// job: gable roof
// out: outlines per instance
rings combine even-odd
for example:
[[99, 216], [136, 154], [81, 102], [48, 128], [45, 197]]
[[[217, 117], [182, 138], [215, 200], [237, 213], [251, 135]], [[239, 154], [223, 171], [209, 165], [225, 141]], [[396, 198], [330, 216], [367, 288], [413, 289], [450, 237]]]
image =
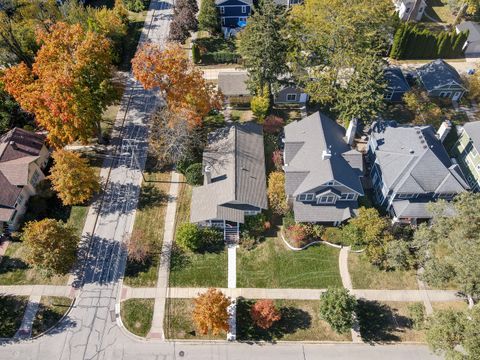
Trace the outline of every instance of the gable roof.
[[375, 123], [372, 127], [371, 136], [377, 145], [375, 150], [376, 162], [381, 174], [384, 185], [389, 189], [397, 193], [457, 193], [464, 192], [469, 187], [457, 165], [452, 163], [442, 143], [437, 139], [433, 127], [429, 126], [415, 127], [393, 127], [383, 123]]
[[28, 156], [38, 156], [45, 142], [45, 136], [18, 128], [14, 128], [0, 137], [0, 162], [8, 161]]
[[387, 89], [391, 91], [400, 92], [405, 92], [411, 89], [403, 74], [400, 68], [396, 67], [389, 67], [384, 70], [384, 77], [387, 82]]
[[471, 140], [476, 149], [479, 150], [480, 148], [480, 121], [477, 121], [473, 122], [469, 122], [464, 124], [463, 127], [464, 130]]
[[463, 86], [463, 82], [457, 71], [452, 66], [448, 64], [442, 59], [438, 59], [418, 68], [416, 71], [420, 79], [427, 91], [431, 91], [440, 89], [446, 86], [452, 85], [460, 87], [466, 90], [467, 89]]
[[253, 6], [253, 0], [216, 0], [215, 3], [218, 6], [231, 6], [240, 5], [238, 6], [244, 5]]
[[[348, 187], [363, 196], [363, 190], [360, 179], [363, 163], [361, 154], [357, 151], [351, 149], [344, 139], [345, 129], [322, 113], [317, 112], [299, 121], [295, 121], [285, 126], [285, 156], [286, 192], [293, 196], [310, 191], [330, 181], [334, 180]], [[330, 158], [322, 158], [323, 152], [329, 150], [331, 154]]]
[[246, 72], [220, 72], [218, 75], [218, 87], [221, 92], [226, 96], [246, 96], [251, 95], [247, 87], [248, 73]]
[[221, 219], [243, 223], [244, 219], [243, 209], [247, 205], [263, 209], [267, 209], [265, 164], [262, 127], [254, 123], [247, 123], [243, 124], [237, 124], [217, 130], [209, 135], [208, 144], [203, 155], [203, 165], [204, 171], [207, 166], [211, 174], [211, 182], [193, 189], [190, 222], [199, 222], [214, 219]]

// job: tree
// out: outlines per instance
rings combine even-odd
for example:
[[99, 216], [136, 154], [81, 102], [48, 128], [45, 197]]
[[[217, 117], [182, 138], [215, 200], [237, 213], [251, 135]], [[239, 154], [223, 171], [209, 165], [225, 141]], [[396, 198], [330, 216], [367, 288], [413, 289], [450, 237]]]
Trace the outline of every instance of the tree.
[[281, 315], [275, 306], [272, 300], [257, 300], [252, 306], [250, 312], [253, 323], [258, 327], [262, 329], [267, 329], [271, 328], [273, 324], [281, 319]]
[[169, 37], [170, 41], [175, 41], [180, 43], [184, 43], [190, 35], [191, 31], [198, 31], [198, 22], [196, 16], [196, 10], [192, 5], [192, 1], [180, 1], [175, 8], [173, 20], [170, 24], [170, 30]]
[[337, 333], [344, 333], [350, 330], [353, 324], [354, 312], [356, 305], [356, 301], [355, 297], [351, 295], [347, 289], [341, 288], [330, 288], [321, 295], [320, 312], [320, 317], [326, 321]]
[[118, 97], [112, 82], [111, 51], [109, 41], [105, 37], [90, 31], [84, 32], [80, 25], [70, 25], [63, 23], [57, 23], [51, 27], [51, 32], [37, 32], [38, 39], [42, 45], [37, 55], [32, 69], [23, 63], [10, 68], [5, 71], [3, 78], [5, 88], [25, 110], [34, 114], [38, 124], [48, 131], [48, 140], [54, 147], [59, 147], [77, 140], [84, 142], [95, 135], [101, 140], [101, 130], [100, 123], [103, 111]]
[[177, 231], [176, 238], [176, 242], [181, 249], [185, 250], [194, 251], [198, 250], [201, 246], [202, 242], [201, 233], [201, 229], [195, 224], [188, 223], [184, 223], [179, 226]]
[[26, 247], [25, 259], [29, 264], [54, 273], [64, 274], [68, 272], [75, 262], [77, 245], [80, 239], [76, 234], [76, 229], [60, 221], [53, 219], [45, 219], [40, 221], [32, 221], [27, 223], [23, 229], [22, 240]]
[[282, 129], [285, 123], [283, 119], [280, 117], [273, 115], [268, 115], [265, 119], [265, 120], [263, 124], [263, 128], [264, 132], [271, 134], [278, 134]]
[[433, 317], [430, 318], [427, 327], [426, 338], [430, 347], [437, 353], [445, 351], [448, 358], [455, 359], [455, 354], [460, 355], [455, 349], [458, 345], [461, 345], [465, 331], [465, 317], [463, 313], [455, 311], [451, 309], [436, 312]]
[[185, 174], [186, 180], [188, 184], [193, 185], [200, 185], [203, 183], [202, 164], [203, 163], [195, 163], [193, 164], [192, 164], [186, 169]]
[[403, 99], [407, 108], [415, 114], [414, 123], [420, 125], [425, 125], [429, 124], [438, 127], [442, 120], [442, 116], [443, 114], [441, 108], [432, 101], [426, 92], [418, 88], [414, 88], [404, 94]]
[[258, 96], [254, 96], [251, 101], [251, 107], [253, 114], [257, 119], [259, 123], [263, 123], [264, 120], [267, 114], [270, 107], [270, 100], [268, 94], [266, 95]]
[[140, 12], [144, 10], [145, 10], [145, 1], [143, 0], [121, 0], [123, 1], [123, 3], [127, 9], [133, 12]]
[[229, 327], [228, 322], [229, 317], [227, 308], [230, 304], [230, 298], [226, 297], [222, 292], [214, 288], [210, 288], [204, 293], [199, 295], [194, 301], [193, 320], [198, 329], [201, 334], [205, 335], [210, 332], [214, 335], [218, 335], [222, 331], [228, 331]]
[[89, 166], [88, 160], [79, 156], [75, 153], [63, 150], [57, 150], [52, 155], [54, 162], [49, 178], [52, 182], [53, 187], [62, 201], [64, 205], [75, 205], [82, 204], [91, 199], [95, 193], [100, 190], [100, 184], [99, 177], [93, 168]]
[[199, 29], [210, 33], [210, 35], [215, 35], [219, 33], [221, 28], [219, 16], [217, 6], [216, 8], [215, 0], [202, 0], [198, 17]]
[[30, 121], [30, 120], [26, 113], [22, 111], [19, 105], [3, 88], [0, 83], [0, 133], [3, 133], [7, 131], [12, 127], [17, 126], [21, 127]]
[[281, 14], [277, 6], [273, 0], [261, 0], [258, 7], [250, 18], [245, 28], [238, 36], [238, 51], [242, 58], [244, 66], [248, 69], [249, 75], [249, 85], [252, 90], [256, 91], [268, 86], [268, 94], [262, 93], [266, 96], [272, 94], [272, 87], [278, 88], [279, 83], [279, 79], [282, 75], [286, 74], [288, 70], [286, 66], [287, 43], [286, 38], [282, 31], [285, 25], [285, 15]]
[[200, 63], [201, 59], [200, 49], [196, 43], [193, 43], [192, 46], [191, 50], [192, 52], [192, 61], [196, 64]]
[[289, 208], [287, 201], [287, 197], [285, 191], [285, 174], [280, 171], [276, 171], [269, 174], [268, 180], [268, 188], [267, 190], [270, 206], [272, 208], [273, 212], [279, 215], [284, 215], [288, 212]]
[[467, 78], [467, 82], [470, 95], [473, 98], [477, 101], [480, 101], [480, 66], [478, 65], [477, 64], [475, 73]]
[[146, 238], [144, 231], [138, 229], [134, 229], [131, 234], [128, 242], [127, 249], [128, 258], [133, 261], [139, 263], [145, 263], [151, 256], [153, 251], [153, 247], [151, 242]]
[[[451, 281], [456, 283], [469, 300], [471, 307], [480, 296], [480, 268], [477, 263], [480, 255], [480, 215], [477, 210], [480, 205], [480, 194], [466, 193], [457, 196], [453, 201], [448, 204], [442, 201], [437, 202], [431, 207], [432, 219], [432, 224], [429, 229], [423, 224], [415, 231], [413, 244], [417, 253], [418, 266], [424, 266], [424, 278], [430, 285], [444, 285]], [[455, 214], [452, 216], [446, 216], [451, 213]]]
[[184, 117], [191, 126], [199, 125], [203, 118], [212, 110], [221, 108], [223, 97], [214, 89], [213, 85], [206, 82], [203, 77], [203, 73], [189, 60], [187, 55], [182, 47], [177, 44], [169, 44], [163, 49], [158, 46], [151, 44], [146, 44], [138, 50], [132, 62], [132, 68], [135, 78], [140, 81], [145, 89], [159, 89], [165, 96], [170, 111], [180, 114]]

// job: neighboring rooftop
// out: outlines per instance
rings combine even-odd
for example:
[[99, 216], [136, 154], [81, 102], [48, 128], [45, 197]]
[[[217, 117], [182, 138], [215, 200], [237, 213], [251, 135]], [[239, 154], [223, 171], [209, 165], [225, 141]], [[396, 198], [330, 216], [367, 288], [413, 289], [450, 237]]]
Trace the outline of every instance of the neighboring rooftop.
[[[330, 181], [335, 180], [363, 196], [363, 190], [360, 179], [363, 167], [362, 155], [357, 151], [351, 149], [344, 139], [345, 129], [322, 113], [317, 112], [299, 121], [295, 121], [285, 126], [285, 158], [286, 188], [287, 194], [294, 196], [310, 191]], [[330, 152], [329, 156], [323, 158], [323, 152]]]
[[480, 56], [480, 24], [470, 21], [465, 21], [456, 26], [457, 32], [467, 31], [469, 32], [468, 39], [467, 38], [468, 43], [468, 47], [466, 51], [467, 54]]
[[[263, 209], [267, 209], [265, 163], [262, 128], [259, 124], [251, 123], [236, 124], [217, 130], [209, 135], [208, 145], [203, 154], [203, 169], [209, 170], [211, 182], [208, 184], [208, 174], [205, 174], [205, 185], [193, 188], [191, 210], [191, 222], [198, 222], [215, 219], [220, 219], [244, 223], [244, 204]], [[238, 205], [227, 204], [233, 202]]]
[[464, 124], [463, 127], [464, 130], [468, 135], [477, 149], [477, 150], [480, 149], [480, 121], [477, 121], [473, 122], [469, 122]]
[[400, 92], [405, 92], [411, 89], [403, 74], [400, 68], [396, 67], [389, 67], [384, 70], [384, 77], [387, 82], [387, 89], [391, 91]]
[[413, 193], [417, 194], [428, 193], [459, 193], [470, 189], [458, 165], [452, 163], [443, 145], [437, 137], [432, 126], [410, 127], [396, 127], [390, 126], [385, 123], [374, 123], [372, 127], [371, 138], [378, 144], [375, 151], [376, 161], [380, 167], [384, 185], [389, 189], [397, 193]]
[[463, 82], [458, 72], [452, 66], [447, 63], [442, 59], [438, 59], [420, 67], [416, 70], [419, 77], [425, 88], [429, 91], [440, 89], [446, 86], [453, 85], [464, 87]]
[[250, 93], [247, 87], [248, 73], [246, 72], [220, 72], [218, 75], [218, 87], [221, 92], [226, 96], [249, 96]]

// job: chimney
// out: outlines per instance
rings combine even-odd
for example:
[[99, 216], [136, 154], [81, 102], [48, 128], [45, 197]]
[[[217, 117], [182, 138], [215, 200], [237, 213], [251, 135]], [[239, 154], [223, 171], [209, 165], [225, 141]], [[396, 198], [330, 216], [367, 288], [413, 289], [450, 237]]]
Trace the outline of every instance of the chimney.
[[204, 176], [205, 176], [204, 180], [205, 184], [210, 184], [211, 182], [211, 168], [208, 164], [204, 169]]
[[323, 149], [322, 156], [322, 160], [330, 159], [331, 158], [331, 154], [330, 147], [328, 149], [324, 150]]
[[350, 145], [352, 145], [354, 140], [358, 124], [358, 123], [357, 119], [353, 118], [350, 122], [346, 132], [346, 142]]
[[9, 141], [9, 145], [11, 145], [13, 149], [17, 149], [17, 147], [15, 141]]
[[443, 143], [443, 142], [451, 130], [452, 126], [452, 124], [449, 120], [445, 120], [441, 125], [436, 134], [437, 138]]

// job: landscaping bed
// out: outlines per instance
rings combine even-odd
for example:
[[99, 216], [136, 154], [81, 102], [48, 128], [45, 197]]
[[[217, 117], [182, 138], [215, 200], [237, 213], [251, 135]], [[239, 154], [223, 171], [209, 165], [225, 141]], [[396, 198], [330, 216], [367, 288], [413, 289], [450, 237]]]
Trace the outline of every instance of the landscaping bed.
[[0, 338], [9, 338], [14, 336], [16, 332], [20, 327], [26, 307], [28, 303], [28, 297], [24, 296], [18, 296], [0, 295]]
[[389, 290], [402, 289], [418, 289], [415, 271], [413, 270], [404, 271], [400, 270], [392, 271], [384, 271], [371, 264], [363, 253], [349, 253], [348, 260], [348, 266], [352, 282], [353, 288], [358, 289], [385, 289]]
[[171, 176], [170, 172], [158, 172], [145, 173], [148, 182], [142, 183], [142, 189], [135, 218], [133, 233], [137, 234], [142, 237], [142, 241], [150, 243], [153, 249], [152, 255], [143, 262], [136, 262], [128, 259], [125, 273], [124, 284], [133, 287], [156, 287], [158, 267], [159, 267], [161, 250], [163, 240], [165, 216], [167, 204], [167, 196], [170, 186], [170, 182]]
[[339, 250], [322, 244], [313, 245], [302, 251], [290, 251], [279, 237], [269, 237], [254, 249], [249, 251], [240, 248], [237, 253], [237, 287], [270, 288], [317, 288], [338, 287], [342, 285], [338, 267]]
[[46, 331], [55, 325], [64, 315], [70, 307], [72, 299], [65, 297], [46, 296], [42, 296], [40, 303], [39, 308], [32, 325], [32, 336], [36, 336]]
[[168, 298], [166, 301], [165, 309], [164, 328], [166, 339], [185, 339], [208, 340], [214, 339], [221, 340], [225, 340], [227, 334], [223, 333], [216, 335], [209, 334], [207, 335], [202, 335], [198, 333], [192, 319], [192, 313], [194, 306], [193, 299], [178, 299]]
[[257, 327], [253, 324], [250, 313], [250, 309], [254, 301], [245, 299], [238, 299], [237, 306], [237, 339], [240, 341], [274, 341], [278, 340], [289, 341], [351, 341], [351, 333], [342, 334], [338, 334], [324, 321], [319, 316], [319, 311], [320, 301], [304, 300], [275, 300], [274, 302], [281, 315], [281, 319], [277, 322], [268, 330], [264, 330]]
[[150, 330], [152, 323], [154, 307], [154, 299], [129, 299], [121, 302], [121, 315], [122, 321], [126, 329], [132, 333], [139, 336], [144, 337], [147, 335]]
[[425, 334], [423, 330], [415, 330], [413, 326], [413, 322], [410, 316], [408, 308], [414, 302], [388, 302], [366, 301], [361, 300], [358, 302], [357, 313], [361, 335], [363, 340], [368, 343], [410, 342], [425, 342]]

